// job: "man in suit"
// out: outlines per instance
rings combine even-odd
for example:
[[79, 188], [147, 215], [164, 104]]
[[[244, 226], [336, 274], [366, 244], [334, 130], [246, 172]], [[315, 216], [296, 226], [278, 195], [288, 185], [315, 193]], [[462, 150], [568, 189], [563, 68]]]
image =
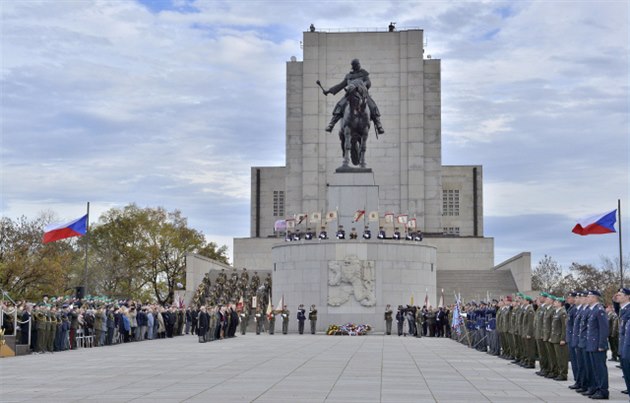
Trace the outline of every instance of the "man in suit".
[[607, 400], [609, 396], [608, 370], [606, 364], [606, 353], [608, 345], [608, 319], [605, 309], [599, 300], [601, 293], [596, 290], [590, 290], [587, 297], [587, 301], [591, 309], [591, 312], [587, 322], [587, 334], [586, 351], [588, 354], [592, 371], [592, 381], [589, 386], [589, 390], [583, 394], [588, 395], [595, 400]]
[[209, 323], [209, 318], [207, 314], [207, 310], [205, 306], [202, 306], [199, 311], [197, 320], [198, 326], [198, 331], [197, 331], [199, 343], [205, 343], [207, 340], [206, 334], [208, 329]]

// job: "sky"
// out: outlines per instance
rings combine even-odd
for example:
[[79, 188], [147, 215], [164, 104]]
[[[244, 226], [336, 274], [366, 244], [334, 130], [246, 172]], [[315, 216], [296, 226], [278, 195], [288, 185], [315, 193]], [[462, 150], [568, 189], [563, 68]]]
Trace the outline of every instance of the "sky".
[[318, 29], [384, 29], [393, 21], [398, 29], [423, 28], [427, 54], [442, 61], [442, 164], [447, 165], [483, 164], [484, 235], [495, 240], [495, 264], [523, 251], [531, 251], [533, 266], [546, 254], [566, 268], [573, 262], [600, 265], [602, 256], [618, 258], [619, 244], [616, 234], [582, 237], [570, 233], [578, 218], [615, 209], [621, 198], [625, 256], [630, 256], [629, 131], [629, 7], [627, 1], [368, 1], [360, 2], [332, 1], [44, 0], [0, 1], [1, 26], [0, 209], [2, 216], [35, 218], [41, 211], [52, 212], [63, 221], [81, 216], [89, 200], [92, 223], [106, 210], [130, 204], [181, 210], [191, 226], [203, 232], [208, 240], [227, 245], [231, 257], [233, 237], [249, 237], [250, 167], [285, 165], [285, 68], [292, 55], [302, 60], [300, 40], [312, 22]]

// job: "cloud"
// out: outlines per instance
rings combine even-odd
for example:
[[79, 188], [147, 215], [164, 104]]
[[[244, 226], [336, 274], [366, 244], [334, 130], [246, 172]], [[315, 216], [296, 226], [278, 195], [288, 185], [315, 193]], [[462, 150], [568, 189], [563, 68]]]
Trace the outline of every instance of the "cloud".
[[[293, 55], [301, 58], [302, 33], [312, 23], [319, 29], [385, 29], [391, 20], [398, 28], [415, 27], [424, 29], [427, 53], [442, 60], [442, 131], [444, 164], [483, 164], [486, 234], [497, 238], [497, 254], [547, 246], [511, 236], [494, 222], [506, 223], [513, 217], [548, 214], [565, 219], [607, 209], [618, 198], [628, 198], [628, 3], [620, 2], [402, 2], [353, 3], [178, 1], [92, 1], [36, 1], [3, 3], [0, 79], [2, 87], [1, 214], [14, 217], [52, 208], [63, 218], [73, 218], [89, 199], [95, 212], [132, 202], [181, 210], [193, 226], [220, 240], [249, 235], [250, 166], [284, 165], [285, 63]], [[523, 218], [524, 234], [534, 237], [535, 229]]]

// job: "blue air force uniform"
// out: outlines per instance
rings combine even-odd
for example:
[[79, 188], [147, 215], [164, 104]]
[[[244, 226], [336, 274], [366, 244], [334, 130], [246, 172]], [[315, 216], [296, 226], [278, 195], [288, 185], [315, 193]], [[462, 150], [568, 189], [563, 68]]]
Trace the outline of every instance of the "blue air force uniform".
[[606, 363], [606, 352], [608, 345], [608, 341], [609, 327], [607, 313], [602, 305], [598, 303], [591, 308], [591, 312], [587, 321], [587, 328], [586, 349], [589, 359], [588, 365], [592, 380], [589, 386], [589, 392], [593, 391], [596, 394], [601, 395], [607, 398], [609, 394], [608, 373]]

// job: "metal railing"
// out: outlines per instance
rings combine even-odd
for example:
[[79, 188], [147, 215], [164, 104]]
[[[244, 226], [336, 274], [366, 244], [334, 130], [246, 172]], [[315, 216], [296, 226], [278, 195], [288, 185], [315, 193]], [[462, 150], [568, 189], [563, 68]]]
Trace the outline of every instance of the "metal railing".
[[[8, 292], [0, 288], [1, 295], [0, 304], [0, 328], [4, 328], [4, 316], [5, 312], [13, 316], [13, 336], [17, 336], [17, 326], [28, 322], [28, 344], [30, 347], [31, 341], [31, 333], [32, 321], [30, 317], [27, 321], [18, 321], [17, 314], [17, 303], [9, 296]], [[5, 299], [8, 299], [13, 305], [12, 312], [5, 308]], [[16, 339], [16, 344], [19, 344], [17, 340]]]
[[[322, 28], [316, 27], [314, 32], [338, 33], [349, 32], [391, 32], [388, 26], [383, 27], [364, 27], [342, 28]], [[400, 31], [417, 30], [423, 30], [419, 27], [396, 27], [394, 32]]]

